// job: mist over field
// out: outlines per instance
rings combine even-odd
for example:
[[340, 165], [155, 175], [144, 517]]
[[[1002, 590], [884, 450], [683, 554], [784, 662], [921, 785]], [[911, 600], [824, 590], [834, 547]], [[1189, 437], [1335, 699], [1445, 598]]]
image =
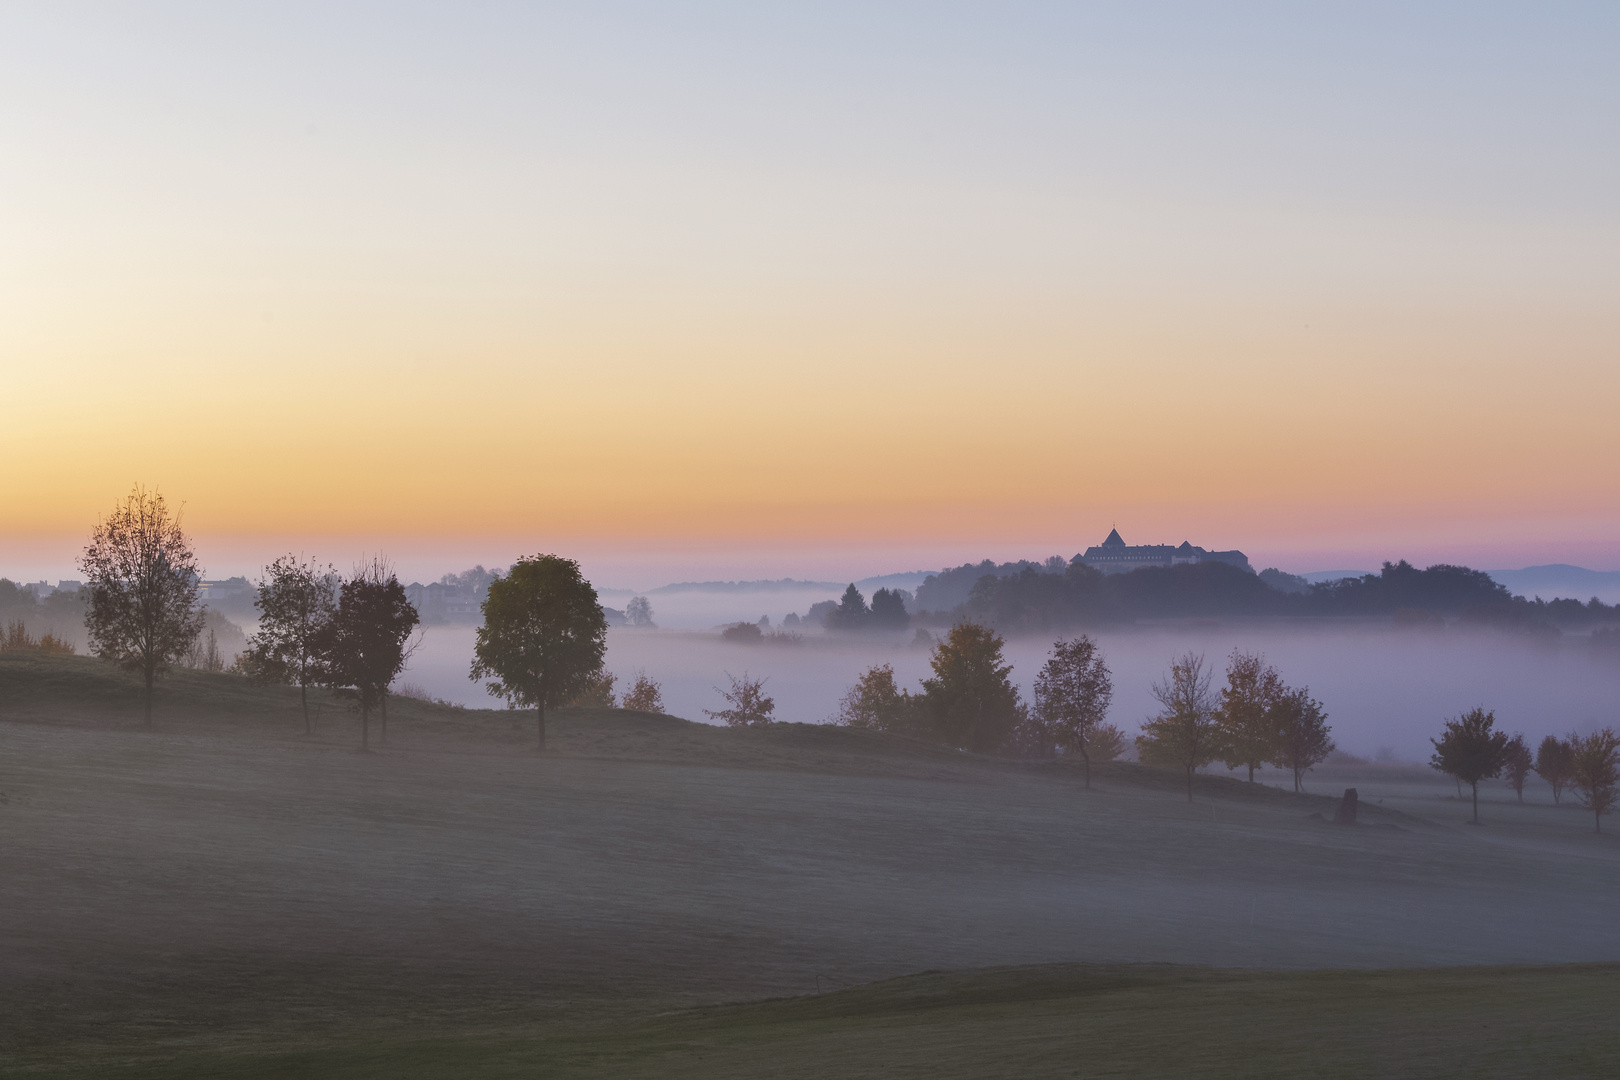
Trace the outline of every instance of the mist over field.
[[[1483, 630], [1393, 630], [1386, 627], [1279, 626], [1262, 624], [1139, 628], [1095, 632], [1113, 671], [1116, 691], [1110, 720], [1129, 731], [1158, 708], [1149, 693], [1152, 681], [1163, 676], [1172, 656], [1191, 649], [1220, 669], [1233, 648], [1263, 651], [1290, 684], [1305, 684], [1326, 707], [1339, 748], [1370, 758], [1385, 748], [1407, 761], [1426, 761], [1442, 720], [1478, 705], [1495, 710], [1500, 727], [1535, 738], [1611, 724], [1620, 705], [1620, 666], [1591, 658], [1578, 639], [1544, 646]], [[623, 682], [639, 669], [662, 683], [667, 711], [687, 719], [707, 721], [702, 710], [724, 707], [714, 687], [726, 685], [725, 672], [766, 677], [779, 720], [821, 724], [833, 716], [839, 699], [860, 673], [873, 664], [892, 663], [899, 685], [913, 689], [929, 672], [929, 650], [909, 642], [807, 634], [800, 645], [733, 645], [710, 632], [610, 629], [606, 665]], [[467, 678], [474, 632], [471, 627], [431, 627], [402, 679], [446, 700], [474, 707], [498, 707], [499, 703]], [[1005, 655], [1014, 666], [1012, 677], [1027, 700], [1051, 641], [1022, 635], [1009, 639]]]

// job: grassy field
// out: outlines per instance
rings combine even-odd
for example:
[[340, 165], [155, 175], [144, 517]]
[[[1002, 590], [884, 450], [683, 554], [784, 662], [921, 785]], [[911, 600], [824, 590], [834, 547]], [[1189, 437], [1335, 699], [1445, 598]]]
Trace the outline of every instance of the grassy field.
[[0, 1070], [26, 1074], [234, 1075], [1615, 1075], [1620, 845], [1576, 809], [1488, 802], [1485, 827], [1470, 827], [1449, 786], [1414, 770], [1369, 770], [1312, 778], [1319, 791], [1356, 784], [1368, 801], [1362, 826], [1347, 830], [1318, 820], [1337, 800], [1203, 776], [1191, 805], [1174, 777], [1123, 764], [1101, 769], [1090, 793], [1071, 767], [999, 761], [860, 732], [790, 725], [742, 732], [611, 710], [564, 710], [553, 722], [554, 754], [533, 755], [530, 717], [396, 701], [387, 746], [359, 755], [357, 717], [326, 701], [314, 736], [304, 736], [294, 693], [188, 672], [163, 686], [154, 730], [142, 730], [133, 682], [89, 659], [6, 656], [0, 670]]

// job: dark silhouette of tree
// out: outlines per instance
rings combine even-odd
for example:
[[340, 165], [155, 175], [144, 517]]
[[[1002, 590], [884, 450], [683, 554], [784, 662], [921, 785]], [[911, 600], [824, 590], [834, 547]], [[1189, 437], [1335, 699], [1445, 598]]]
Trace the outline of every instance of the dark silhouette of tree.
[[369, 722], [372, 709], [380, 710], [384, 724], [383, 737], [386, 742], [386, 700], [389, 688], [404, 667], [411, 653], [410, 638], [421, 619], [387, 562], [379, 558], [359, 568], [339, 588], [337, 606], [320, 639], [321, 677], [325, 685], [352, 692], [360, 705], [362, 717], [362, 749], [369, 749]]
[[990, 628], [968, 621], [958, 622], [943, 641], [935, 646], [931, 660], [934, 678], [924, 680], [921, 704], [926, 725], [933, 736], [950, 745], [981, 752], [993, 751], [1004, 744], [1024, 717], [1025, 710], [1009, 677], [1013, 666], [1003, 663], [1004, 640]]
[[638, 671], [630, 687], [623, 696], [621, 707], [626, 710], [653, 713], [662, 713], [664, 709], [660, 685], [649, 677], [642, 671]]
[[92, 653], [142, 675], [144, 687], [143, 705], [145, 725], [151, 726], [155, 680], [184, 656], [203, 628], [204, 616], [197, 599], [202, 572], [178, 514], [171, 515], [161, 494], [138, 487], [96, 527], [78, 565], [87, 579], [89, 604], [84, 617]]
[[1522, 733], [1515, 733], [1510, 739], [1506, 747], [1502, 772], [1510, 786], [1516, 793], [1519, 802], [1523, 803], [1523, 791], [1527, 778], [1533, 767], [1532, 755]]
[[838, 725], [884, 731], [897, 731], [907, 729], [912, 723], [913, 701], [909, 694], [897, 688], [892, 665], [882, 663], [864, 672], [841, 700], [833, 722]]
[[1268, 761], [1293, 773], [1295, 793], [1302, 791], [1303, 775], [1327, 758], [1335, 748], [1321, 703], [1311, 698], [1307, 687], [1291, 690], [1284, 688], [1273, 703], [1270, 711], [1276, 739]]
[[640, 628], [651, 628], [656, 625], [653, 620], [653, 610], [649, 600], [644, 596], [634, 596], [628, 603], [625, 610], [626, 620], [630, 626]]
[[1195, 771], [1215, 760], [1220, 735], [1214, 717], [1214, 700], [1210, 690], [1212, 674], [1205, 669], [1203, 657], [1189, 652], [1173, 661], [1167, 678], [1153, 684], [1152, 693], [1162, 706], [1161, 714], [1144, 723], [1136, 742], [1144, 763], [1183, 768], [1186, 774], [1188, 802], [1192, 802]]
[[1585, 736], [1570, 734], [1568, 741], [1571, 758], [1571, 785], [1576, 790], [1581, 806], [1594, 812], [1594, 832], [1601, 832], [1601, 817], [1610, 811], [1616, 801], [1620, 780], [1620, 737], [1609, 727]]
[[740, 679], [726, 672], [732, 688], [728, 691], [715, 688], [729, 704], [729, 708], [716, 711], [704, 709], [705, 713], [712, 718], [722, 720], [730, 727], [745, 727], [764, 726], [771, 723], [774, 710], [774, 700], [763, 692], [765, 680], [751, 678], [746, 671]]
[[484, 624], [476, 631], [472, 679], [491, 679], [486, 688], [492, 695], [506, 698], [512, 707], [536, 709], [539, 751], [545, 752], [545, 710], [571, 700], [600, 670], [606, 647], [606, 619], [594, 589], [582, 576], [576, 561], [552, 555], [543, 555], [520, 559], [505, 576], [493, 580], [483, 605]]
[[840, 631], [856, 631], [866, 629], [871, 625], [871, 613], [862, 594], [852, 582], [849, 584], [837, 606], [827, 615], [826, 624], [829, 629]]
[[1273, 711], [1286, 690], [1276, 670], [1265, 662], [1262, 655], [1234, 649], [1229, 660], [1226, 685], [1222, 688], [1216, 718], [1220, 730], [1221, 758], [1228, 768], [1247, 767], [1249, 782], [1253, 784], [1255, 769], [1273, 757], [1278, 749], [1278, 716]]
[[1506, 733], [1494, 730], [1494, 713], [1476, 707], [1455, 720], [1447, 720], [1441, 739], [1430, 739], [1435, 748], [1430, 767], [1470, 784], [1472, 790], [1473, 822], [1478, 823], [1478, 804], [1477, 785], [1481, 780], [1498, 776], [1505, 763], [1509, 737]]
[[307, 735], [312, 729], [306, 689], [322, 683], [322, 640], [337, 609], [335, 568], [299, 559], [291, 554], [275, 559], [259, 581], [255, 603], [261, 615], [257, 629], [250, 639], [241, 665], [256, 681], [298, 686]]
[[764, 632], [757, 623], [740, 622], [722, 629], [721, 637], [725, 642], [740, 644], [761, 644], [764, 639]]
[[1113, 691], [1110, 671], [1096, 644], [1089, 636], [1081, 635], [1071, 640], [1057, 640], [1035, 681], [1033, 712], [1046, 736], [1067, 749], [1080, 754], [1084, 764], [1085, 786], [1090, 788], [1093, 734], [1105, 721]]
[[874, 628], [883, 630], [902, 631], [910, 625], [910, 616], [906, 609], [904, 598], [899, 590], [880, 588], [872, 595], [870, 621]]
[[1539, 743], [1534, 769], [1552, 788], [1555, 805], [1560, 805], [1562, 791], [1570, 780], [1573, 767], [1570, 745], [1549, 734]]

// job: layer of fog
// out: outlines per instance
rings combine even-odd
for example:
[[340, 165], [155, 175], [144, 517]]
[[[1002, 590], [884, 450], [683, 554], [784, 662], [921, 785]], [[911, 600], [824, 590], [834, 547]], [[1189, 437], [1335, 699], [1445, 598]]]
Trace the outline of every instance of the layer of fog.
[[[1479, 704], [1494, 710], [1501, 725], [1533, 738], [1620, 721], [1620, 666], [1593, 661], [1577, 639], [1546, 647], [1499, 635], [1451, 630], [1436, 632], [1272, 625], [1131, 629], [1097, 633], [1114, 674], [1116, 691], [1111, 720], [1132, 732], [1155, 708], [1149, 687], [1179, 651], [1199, 651], [1218, 669], [1233, 648], [1262, 650], [1292, 685], [1305, 684], [1326, 705], [1340, 748], [1368, 757], [1386, 748], [1406, 760], [1425, 760], [1441, 720]], [[703, 710], [725, 707], [716, 688], [726, 686], [726, 674], [764, 676], [780, 721], [828, 722], [852, 680], [873, 663], [892, 663], [899, 683], [913, 689], [928, 672], [928, 651], [902, 640], [846, 640], [808, 634], [801, 645], [733, 645], [709, 633], [611, 629], [606, 666], [623, 682], [640, 669], [662, 684], [667, 711], [687, 719], [707, 721]], [[470, 627], [431, 627], [402, 679], [448, 701], [479, 707], [501, 706], [467, 678], [474, 632]], [[1013, 678], [1027, 698], [1050, 642], [1039, 638], [1016, 638], [1007, 645]]]
[[[772, 588], [731, 591], [700, 589], [667, 592], [657, 591], [647, 594], [653, 607], [655, 621], [661, 628], [680, 630], [705, 630], [743, 619], [754, 622], [764, 616], [775, 626], [789, 613], [805, 614], [812, 604], [826, 600], [838, 600], [845, 586], [825, 587], [806, 585], [786, 588]], [[622, 609], [634, 593], [613, 589], [603, 593], [602, 600], [605, 606]]]

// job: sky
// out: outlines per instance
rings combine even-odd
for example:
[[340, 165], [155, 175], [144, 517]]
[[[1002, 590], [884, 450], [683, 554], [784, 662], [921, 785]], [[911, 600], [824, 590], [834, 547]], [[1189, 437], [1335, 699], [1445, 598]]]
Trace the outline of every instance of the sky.
[[1117, 525], [1129, 542], [1194, 542], [1295, 571], [1373, 568], [1386, 557], [1504, 567], [1553, 562], [1620, 569], [1620, 475], [1613, 436], [1620, 377], [1620, 13], [1613, 4], [823, 4], [55, 4], [0, 7], [0, 450], [0, 574], [66, 577], [91, 525], [138, 482], [181, 504], [211, 574], [249, 572], [282, 549], [345, 562], [382, 550], [417, 577], [546, 550], [577, 556], [607, 586], [717, 577], [844, 577], [1082, 550]]

